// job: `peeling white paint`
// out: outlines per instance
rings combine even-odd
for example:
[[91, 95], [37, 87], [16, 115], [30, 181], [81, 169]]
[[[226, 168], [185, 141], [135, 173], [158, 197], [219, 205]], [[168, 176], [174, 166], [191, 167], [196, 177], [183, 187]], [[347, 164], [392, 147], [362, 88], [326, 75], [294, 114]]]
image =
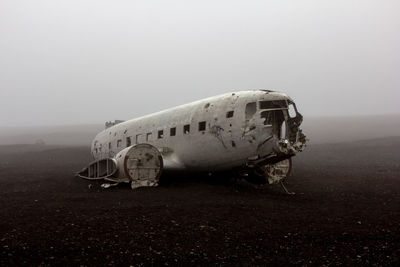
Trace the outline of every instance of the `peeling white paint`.
[[[261, 172], [269, 182], [276, 183], [284, 179], [285, 175], [277, 176], [272, 175], [273, 171], [281, 168], [278, 162], [288, 159], [303, 149], [306, 140], [299, 127], [302, 121], [302, 116], [298, 113], [293, 101], [290, 97], [282, 93], [263, 90], [243, 91], [216, 96], [127, 121], [107, 122], [105, 130], [97, 135], [92, 144], [92, 153], [95, 161], [103, 160], [109, 158], [117, 161], [117, 169], [121, 172], [127, 167], [117, 160], [125, 150], [134, 154], [136, 144], [146, 143], [158, 149], [162, 158], [162, 170], [199, 171], [211, 172], [229, 170], [238, 168], [252, 170], [266, 169], [271, 170]], [[157, 183], [131, 178], [133, 188], [142, 185], [156, 185]], [[291, 105], [291, 114], [287, 111]]]

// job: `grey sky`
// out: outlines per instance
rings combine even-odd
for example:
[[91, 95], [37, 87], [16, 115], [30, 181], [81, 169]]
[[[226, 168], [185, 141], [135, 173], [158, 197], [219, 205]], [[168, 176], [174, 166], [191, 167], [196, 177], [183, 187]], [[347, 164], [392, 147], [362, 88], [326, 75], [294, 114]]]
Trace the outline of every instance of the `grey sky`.
[[33, 1], [1, 0], [0, 8], [0, 126], [96, 123], [114, 119], [127, 119], [206, 97], [230, 91], [262, 88], [283, 91], [292, 96], [305, 116], [340, 116], [366, 114], [400, 113], [399, 101], [400, 97], [400, 30], [400, 1], [322, 1], [231, 1], [115, 1], [54, 1]]

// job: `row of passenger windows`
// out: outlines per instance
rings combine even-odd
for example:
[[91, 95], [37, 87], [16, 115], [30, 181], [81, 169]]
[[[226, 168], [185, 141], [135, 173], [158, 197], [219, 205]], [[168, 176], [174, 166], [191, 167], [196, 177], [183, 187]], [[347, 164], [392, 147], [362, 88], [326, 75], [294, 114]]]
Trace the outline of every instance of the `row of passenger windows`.
[[[141, 143], [145, 141], [148, 142], [153, 140], [153, 134], [154, 133], [150, 132], [145, 134], [137, 134], [135, 137], [136, 144]], [[206, 129], [206, 123], [207, 122], [203, 121], [198, 123], [198, 130], [201, 131], [205, 131]], [[190, 124], [187, 124], [183, 126], [183, 134], [189, 134], [190, 132]], [[161, 139], [164, 138], [164, 130], [158, 130], [157, 133], [157, 139]], [[169, 129], [169, 135], [172, 136], [176, 136], [176, 127], [173, 127]], [[126, 137], [126, 147], [128, 147], [132, 145], [132, 139], [129, 135], [129, 137]], [[122, 139], [118, 139], [117, 142], [117, 147], [121, 147], [122, 143]], [[109, 143], [109, 149], [113, 148], [112, 147], [112, 143], [110, 141]], [[144, 138], [145, 136], [145, 140], [143, 140]]]
[[[275, 100], [273, 101], [258, 101], [259, 109], [289, 109], [289, 114], [292, 118], [296, 116], [296, 112], [293, 104], [288, 105], [287, 100]], [[245, 119], [248, 120], [253, 117], [257, 110], [257, 102], [251, 102], [246, 104], [245, 111]], [[152, 132], [144, 134], [137, 134], [135, 137], [136, 144], [146, 142], [153, 141], [153, 136]], [[261, 117], [266, 119], [264, 122], [270, 124], [274, 113], [270, 112], [262, 112]], [[206, 121], [198, 122], [198, 131], [206, 131]], [[187, 124], [183, 126], [183, 134], [189, 134], [191, 129], [190, 128], [191, 124]], [[169, 129], [169, 136], [176, 136], [177, 132], [176, 126]], [[164, 130], [157, 130], [157, 139], [160, 139], [164, 138]], [[132, 141], [131, 137], [126, 137], [126, 147], [132, 146]], [[226, 113], [226, 118], [232, 118], [234, 115], [234, 111], [232, 110]], [[117, 142], [117, 147], [122, 147], [122, 141], [120, 138]], [[111, 141], [108, 145], [109, 150], [113, 149]], [[102, 147], [101, 143], [99, 148], [100, 152]], [[113, 135], [116, 136], [117, 132]], [[126, 135], [126, 129], [124, 133]], [[97, 147], [96, 152], [97, 154]]]
[[[284, 100], [276, 100], [272, 101], [259, 101], [259, 109], [275, 109], [279, 108], [288, 109], [288, 103]], [[257, 110], [257, 102], [251, 102], [246, 104], [245, 111], [245, 119], [247, 120], [251, 119]], [[137, 134], [135, 138], [136, 144], [146, 142], [153, 141], [153, 136], [152, 132], [144, 134]], [[268, 112], [262, 112], [261, 117], [266, 119], [264, 123], [271, 123], [272, 118], [271, 116], [276, 113]], [[198, 122], [198, 131], [206, 131], [206, 121]], [[289, 113], [290, 117], [294, 117], [297, 115], [292, 103], [289, 106]], [[183, 125], [183, 134], [190, 134], [190, 124]], [[177, 132], [176, 126], [169, 129], [169, 136], [176, 136]], [[164, 130], [157, 130], [157, 138], [160, 139], [164, 138]], [[131, 137], [126, 137], [126, 147], [132, 146], [132, 141]], [[234, 111], [232, 110], [226, 113], [226, 118], [232, 118], [234, 115]], [[122, 147], [122, 141], [120, 138], [117, 142], [117, 147]], [[110, 141], [108, 145], [109, 150], [113, 149], [112, 148], [112, 144]], [[99, 149], [101, 153], [102, 146], [101, 143]], [[96, 153], [99, 151], [96, 147]], [[127, 130], [123, 133], [126, 134]], [[117, 132], [113, 135], [116, 136]]]
[[[144, 134], [137, 134], [135, 137], [135, 144], [152, 141], [153, 139], [153, 134], [154, 133], [151, 132]], [[202, 121], [198, 123], [198, 131], [205, 131], [207, 127], [206, 126], [206, 121]], [[183, 134], [189, 134], [191, 130], [191, 125], [189, 124], [184, 124], [182, 130], [183, 128]], [[172, 136], [176, 136], [177, 132], [177, 127], [171, 127], [169, 130], [169, 136], [174, 137]], [[164, 130], [158, 130], [157, 133], [157, 139], [163, 139], [165, 135]], [[126, 147], [132, 146], [133, 142], [133, 141], [131, 136], [127, 136], [129, 137], [126, 137]], [[232, 118], [234, 114], [234, 111], [228, 111], [226, 114], [226, 118]], [[118, 139], [116, 144], [118, 148], [122, 146], [122, 139]], [[102, 147], [101, 143], [99, 149], [95, 149], [96, 153], [101, 152], [102, 148]], [[112, 144], [110, 141], [108, 144], [108, 149], [111, 150], [112, 148]]]
[[[205, 131], [206, 129], [206, 121], [201, 121], [203, 122], [199, 122], [198, 127], [198, 131]], [[177, 127], [171, 127], [169, 130], [169, 136], [176, 136], [177, 132]], [[183, 126], [183, 134], [189, 134], [190, 132], [190, 124], [187, 124]], [[164, 138], [165, 135], [164, 130], [158, 130], [157, 133], [157, 139], [161, 139]], [[136, 137], [136, 143], [140, 143], [141, 141], [145, 141], [141, 139], [144, 137], [144, 134], [137, 134]], [[146, 141], [152, 141], [153, 139], [153, 133], [151, 132], [147, 133], [146, 134]], [[131, 144], [131, 137], [127, 137], [127, 144]]]

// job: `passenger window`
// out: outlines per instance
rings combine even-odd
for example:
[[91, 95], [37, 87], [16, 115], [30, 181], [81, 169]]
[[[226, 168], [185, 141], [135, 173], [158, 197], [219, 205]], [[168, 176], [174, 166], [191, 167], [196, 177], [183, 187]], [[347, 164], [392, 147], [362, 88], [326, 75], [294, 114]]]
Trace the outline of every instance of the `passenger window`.
[[151, 141], [152, 139], [152, 133], [150, 132], [151, 133], [147, 133], [146, 137], [146, 141]]
[[256, 112], [257, 108], [256, 106], [256, 102], [251, 102], [246, 105], [245, 112], [245, 116], [246, 120], [248, 120], [252, 118]]
[[142, 139], [141, 141], [142, 137], [142, 134], [137, 134], [136, 137], [136, 144], [137, 144], [141, 143]]
[[186, 124], [188, 125], [184, 125], [183, 132], [185, 134], [189, 134], [190, 132], [190, 124]]
[[234, 111], [228, 111], [226, 115], [226, 118], [230, 118], [233, 117], [234, 113]]
[[176, 134], [176, 127], [172, 127], [174, 128], [170, 128], [170, 136], [175, 136]]
[[205, 131], [206, 129], [206, 122], [204, 121], [200, 122], [199, 123], [199, 131]]
[[120, 146], [122, 142], [122, 140], [120, 139], [118, 140], [117, 141], [117, 147], [121, 147]]
[[132, 146], [131, 145], [131, 137], [127, 137], [126, 140], [126, 147]]
[[163, 130], [159, 130], [158, 133], [158, 139], [159, 139], [163, 138], [164, 134], [163, 136]]

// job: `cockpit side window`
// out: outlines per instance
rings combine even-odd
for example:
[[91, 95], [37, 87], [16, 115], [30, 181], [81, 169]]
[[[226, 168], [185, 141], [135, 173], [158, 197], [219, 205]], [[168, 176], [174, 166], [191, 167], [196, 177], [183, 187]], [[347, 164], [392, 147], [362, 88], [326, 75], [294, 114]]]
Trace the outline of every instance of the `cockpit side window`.
[[290, 103], [288, 109], [288, 111], [290, 118], [295, 118], [297, 114], [296, 110], [293, 104], [294, 103]]
[[250, 120], [253, 117], [257, 110], [256, 102], [251, 102], [246, 105], [245, 112], [245, 116], [246, 120]]

